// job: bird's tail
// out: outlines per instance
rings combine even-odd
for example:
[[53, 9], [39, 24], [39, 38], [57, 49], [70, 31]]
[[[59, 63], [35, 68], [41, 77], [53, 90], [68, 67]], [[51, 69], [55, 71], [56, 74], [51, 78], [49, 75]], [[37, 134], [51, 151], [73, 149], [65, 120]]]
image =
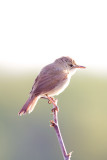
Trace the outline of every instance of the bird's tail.
[[31, 113], [33, 110], [37, 102], [39, 97], [38, 96], [36, 97], [32, 97], [34, 98], [29, 97], [28, 99], [18, 114], [21, 116], [22, 115], [27, 113]]

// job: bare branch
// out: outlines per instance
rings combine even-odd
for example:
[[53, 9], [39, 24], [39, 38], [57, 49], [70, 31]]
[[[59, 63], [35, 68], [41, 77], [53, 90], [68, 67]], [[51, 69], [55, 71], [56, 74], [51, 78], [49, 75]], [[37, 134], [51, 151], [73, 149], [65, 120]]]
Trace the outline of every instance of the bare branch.
[[[56, 133], [60, 147], [63, 155], [64, 160], [70, 160], [71, 158], [72, 153], [71, 151], [68, 155], [64, 144], [64, 143], [61, 133], [59, 126], [58, 119], [58, 111], [57, 100], [53, 100], [51, 97], [48, 97], [49, 101], [51, 101], [51, 103], [53, 103], [53, 110], [52, 108], [53, 116], [53, 120], [50, 121], [51, 125], [50, 126], [54, 127], [54, 129]], [[54, 101], [54, 103], [52, 102]]]

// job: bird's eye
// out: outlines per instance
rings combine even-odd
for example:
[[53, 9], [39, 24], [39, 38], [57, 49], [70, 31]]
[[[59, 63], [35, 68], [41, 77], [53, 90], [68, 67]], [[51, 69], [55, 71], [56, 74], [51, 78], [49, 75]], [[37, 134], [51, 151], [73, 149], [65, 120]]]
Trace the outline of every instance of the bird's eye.
[[74, 67], [72, 66], [74, 65], [70, 64], [71, 67]]

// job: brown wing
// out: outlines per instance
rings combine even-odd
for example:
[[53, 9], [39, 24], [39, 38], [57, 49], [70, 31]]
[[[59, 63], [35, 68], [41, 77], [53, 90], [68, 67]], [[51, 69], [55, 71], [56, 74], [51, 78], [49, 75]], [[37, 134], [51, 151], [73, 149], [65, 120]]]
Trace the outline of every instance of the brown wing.
[[51, 65], [53, 64], [49, 65], [44, 68], [43, 69], [40, 73], [36, 79], [34, 84], [32, 88], [31, 95], [37, 95], [44, 94], [50, 91], [56, 87], [61, 81], [66, 79], [66, 77], [65, 73], [61, 72], [62, 71], [55, 69], [58, 67]]

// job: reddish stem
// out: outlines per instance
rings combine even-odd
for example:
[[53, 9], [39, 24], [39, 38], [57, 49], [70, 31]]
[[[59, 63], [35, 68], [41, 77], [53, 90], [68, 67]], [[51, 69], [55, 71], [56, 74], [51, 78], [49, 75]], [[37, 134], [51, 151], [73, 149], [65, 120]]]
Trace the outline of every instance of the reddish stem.
[[67, 153], [64, 143], [61, 133], [59, 126], [58, 119], [58, 111], [59, 110], [55, 109], [57, 105], [57, 100], [55, 100], [53, 106], [53, 110], [54, 108], [53, 113], [53, 120], [55, 121], [51, 121], [51, 126], [53, 126], [55, 130], [59, 143], [61, 149], [64, 159], [65, 160], [70, 160], [71, 158], [71, 156], [72, 152], [68, 154]]

